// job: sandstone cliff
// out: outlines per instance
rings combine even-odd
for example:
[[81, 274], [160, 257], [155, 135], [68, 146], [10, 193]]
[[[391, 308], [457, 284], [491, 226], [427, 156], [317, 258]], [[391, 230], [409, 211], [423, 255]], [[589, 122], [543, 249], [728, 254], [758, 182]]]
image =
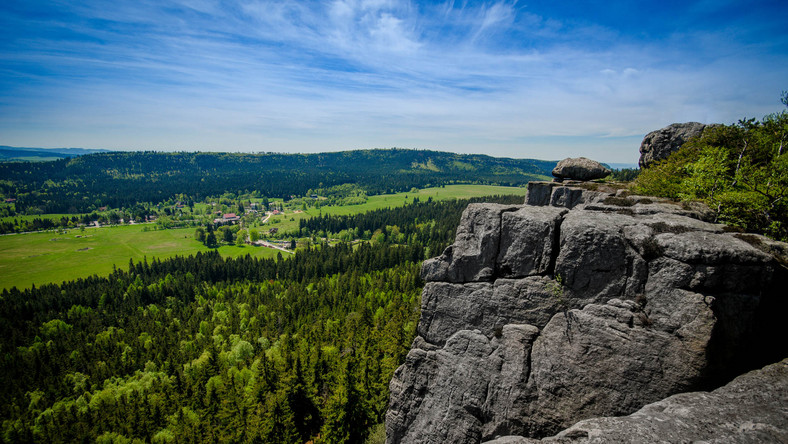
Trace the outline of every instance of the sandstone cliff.
[[425, 261], [422, 272], [425, 281], [418, 335], [407, 358], [391, 382], [391, 401], [386, 421], [388, 443], [477, 443], [510, 435], [538, 438], [553, 435], [578, 421], [599, 416], [622, 416], [674, 394], [717, 387], [744, 371], [776, 361], [788, 355], [785, 320], [788, 246], [759, 236], [726, 232], [723, 226], [709, 223], [702, 208], [682, 207], [672, 203], [622, 195], [593, 183], [578, 187], [548, 183], [532, 183], [525, 206], [471, 204], [463, 215], [454, 243], [440, 257]]

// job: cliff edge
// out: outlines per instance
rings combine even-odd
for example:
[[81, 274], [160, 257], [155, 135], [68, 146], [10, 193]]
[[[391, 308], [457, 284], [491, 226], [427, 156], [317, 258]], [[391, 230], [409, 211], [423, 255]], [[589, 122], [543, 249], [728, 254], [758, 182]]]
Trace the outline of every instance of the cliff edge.
[[623, 194], [599, 184], [547, 183], [531, 183], [525, 205], [471, 204], [463, 214], [454, 243], [439, 257], [424, 262], [422, 273], [425, 280], [418, 334], [404, 364], [396, 372], [391, 384], [391, 400], [386, 419], [387, 443], [477, 443], [513, 435], [532, 438], [548, 437], [586, 418], [627, 415], [677, 393], [715, 389], [743, 372], [777, 361], [788, 355], [785, 323], [788, 245], [755, 235], [728, 232], [724, 226], [708, 222], [708, 212], [701, 207], [681, 206], [670, 202]]

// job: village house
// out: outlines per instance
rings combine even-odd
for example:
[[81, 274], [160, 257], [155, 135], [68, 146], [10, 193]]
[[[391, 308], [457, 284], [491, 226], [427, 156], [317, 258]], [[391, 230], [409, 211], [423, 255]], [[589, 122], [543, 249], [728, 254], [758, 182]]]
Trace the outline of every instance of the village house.
[[234, 213], [226, 213], [228, 214], [223, 214], [221, 218], [218, 218], [214, 219], [214, 223], [217, 224], [233, 224], [239, 221], [240, 221], [240, 217], [238, 216]]

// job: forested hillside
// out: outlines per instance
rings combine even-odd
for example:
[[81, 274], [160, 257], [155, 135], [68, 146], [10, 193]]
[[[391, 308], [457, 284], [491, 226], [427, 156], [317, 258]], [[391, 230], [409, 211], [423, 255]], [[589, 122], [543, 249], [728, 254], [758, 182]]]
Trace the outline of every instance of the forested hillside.
[[496, 158], [480, 155], [467, 155], [430, 151], [388, 149], [312, 154], [275, 154], [116, 152], [94, 154], [49, 162], [27, 163], [0, 163], [0, 196], [15, 200], [17, 214], [51, 213], [86, 213], [103, 206], [117, 208], [130, 207], [139, 202], [157, 203], [185, 193], [195, 200], [228, 192], [239, 194], [254, 193], [260, 196], [288, 198], [292, 195], [303, 196], [310, 190], [348, 183], [358, 184], [370, 195], [452, 183], [477, 183], [507, 185], [519, 185], [548, 176], [555, 162], [525, 159]]
[[[0, 375], [2, 438], [5, 442], [235, 442], [302, 443], [311, 440], [324, 443], [363, 442], [372, 427], [382, 422], [388, 400], [388, 384], [394, 370], [401, 364], [415, 334], [421, 287], [418, 264], [426, 257], [438, 253], [450, 243], [468, 199], [437, 202], [421, 202], [355, 216], [315, 218], [307, 222], [309, 230], [365, 229], [377, 232], [373, 242], [322, 244], [298, 251], [291, 259], [222, 258], [217, 252], [130, 264], [127, 269], [57, 285], [52, 284], [24, 290], [4, 290], [0, 298], [0, 349], [3, 371]], [[490, 197], [473, 200], [519, 203], [523, 197]]]
[[0, 160], [5, 161], [49, 161], [62, 158], [69, 158], [89, 154], [109, 151], [105, 150], [74, 148], [30, 148], [22, 147], [0, 146]]

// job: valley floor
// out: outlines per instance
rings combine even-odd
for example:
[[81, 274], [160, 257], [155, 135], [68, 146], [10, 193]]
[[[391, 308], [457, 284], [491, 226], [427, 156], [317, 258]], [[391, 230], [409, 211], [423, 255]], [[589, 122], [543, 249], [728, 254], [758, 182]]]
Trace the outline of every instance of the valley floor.
[[[152, 224], [140, 224], [69, 230], [62, 233], [51, 231], [0, 237], [0, 289], [13, 287], [24, 288], [90, 276], [94, 274], [106, 275], [116, 267], [126, 269], [131, 258], [136, 262], [147, 259], [189, 255], [209, 249], [194, 239], [194, 228], [181, 228], [162, 230], [155, 230]], [[295, 212], [289, 211], [269, 219], [268, 224], [282, 231], [298, 228], [299, 220], [323, 214], [343, 215], [356, 214], [388, 207], [400, 207], [418, 198], [423, 201], [431, 198], [435, 200], [457, 199], [499, 194], [526, 195], [526, 188], [479, 185], [451, 185], [397, 194], [370, 196], [365, 204], [316, 208]], [[269, 258], [277, 256], [280, 252], [275, 249], [266, 247], [225, 245], [218, 248], [219, 253], [226, 257], [235, 257], [249, 254], [255, 257]]]

